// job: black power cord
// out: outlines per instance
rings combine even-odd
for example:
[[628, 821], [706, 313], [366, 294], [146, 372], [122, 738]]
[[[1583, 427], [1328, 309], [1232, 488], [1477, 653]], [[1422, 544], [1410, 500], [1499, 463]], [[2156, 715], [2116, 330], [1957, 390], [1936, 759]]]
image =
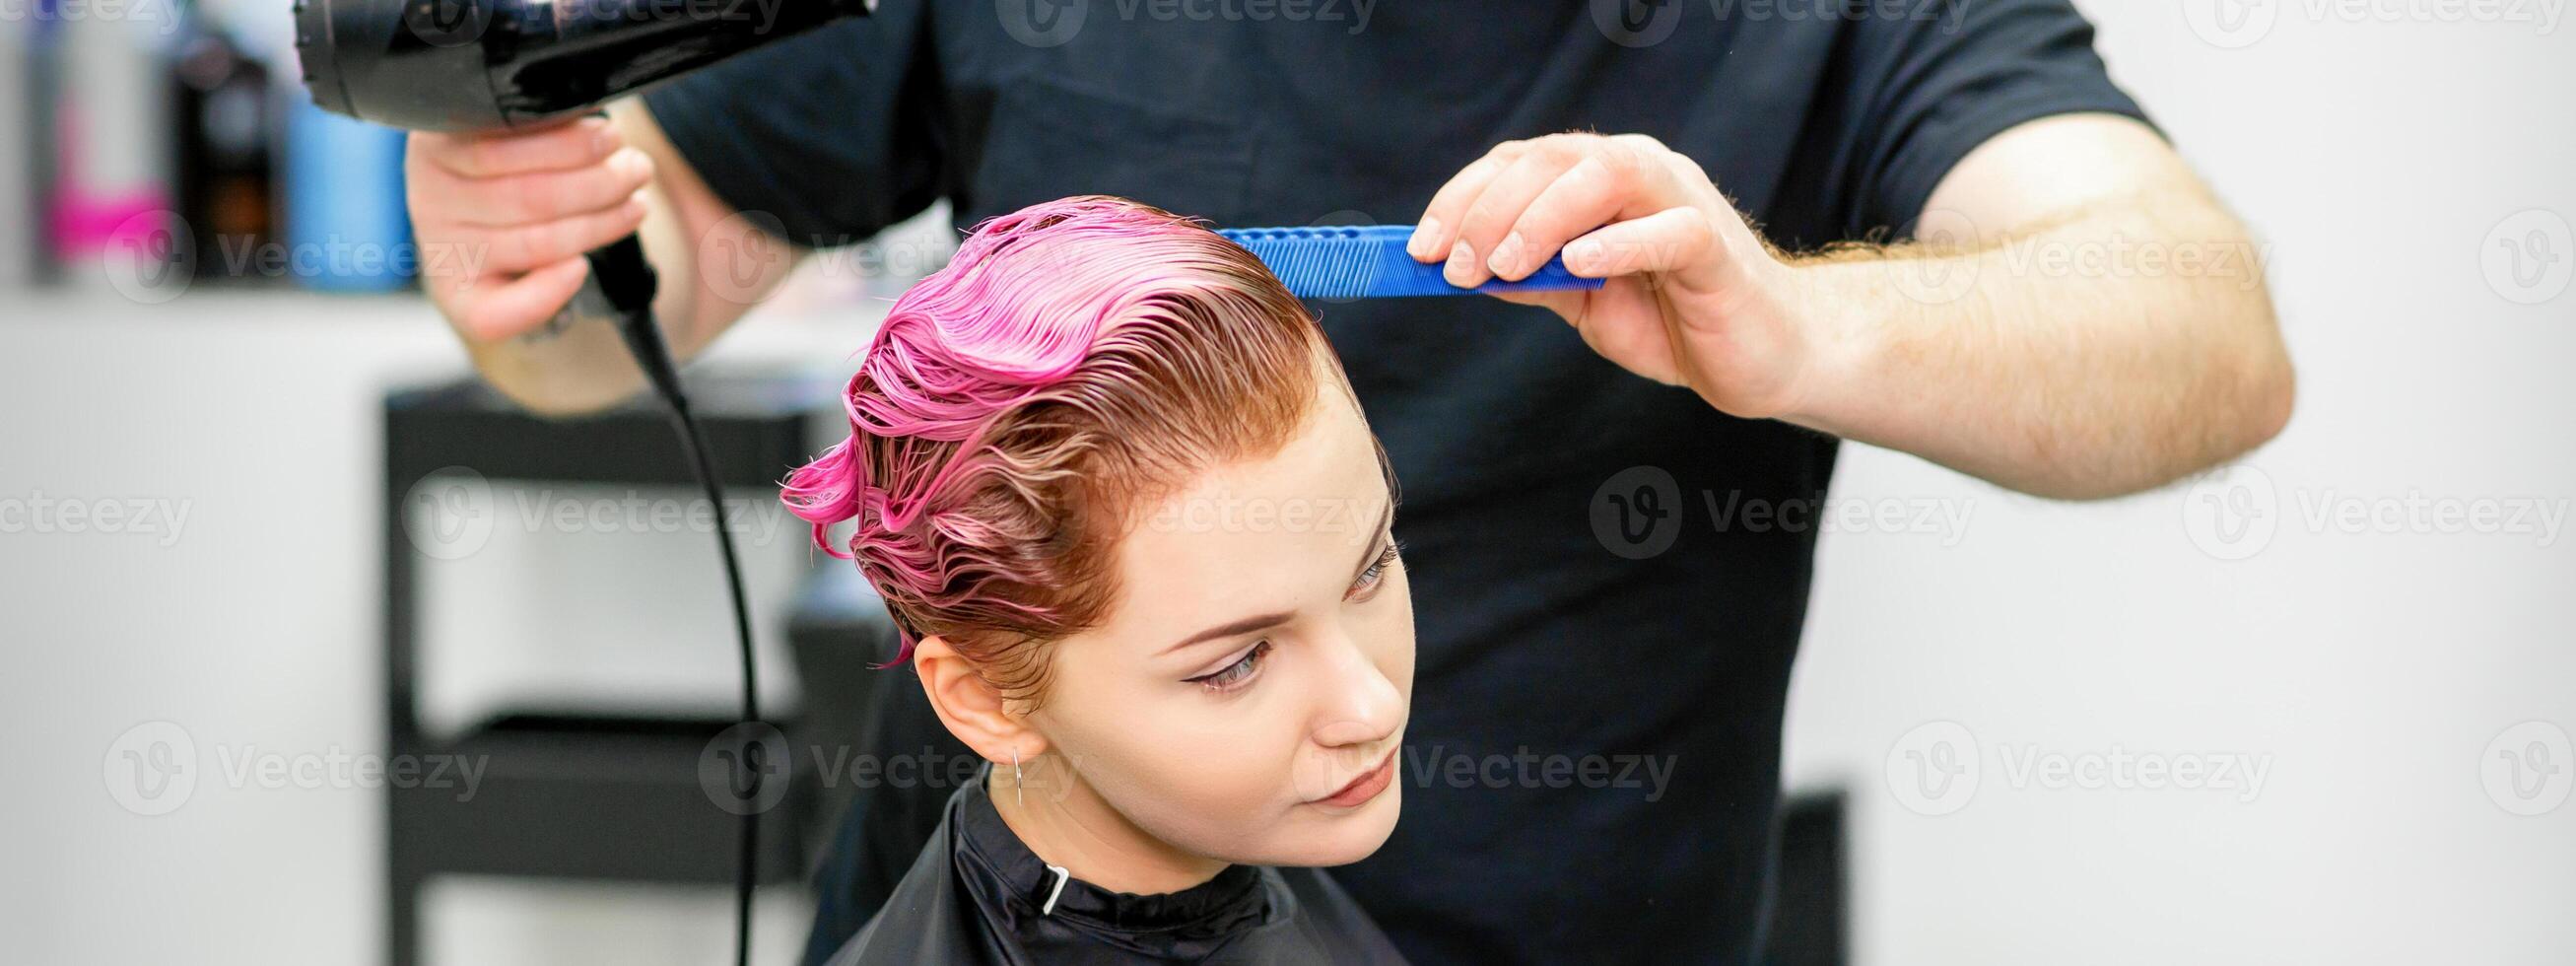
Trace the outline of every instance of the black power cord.
[[[632, 234], [608, 246], [588, 253], [593, 285], [613, 311], [626, 346], [670, 412], [682, 446], [689, 456], [711, 511], [730, 595], [741, 670], [741, 718], [744, 725], [760, 722], [750, 620], [737, 549], [723, 512], [722, 487], [714, 469], [702, 429], [694, 417], [675, 364], [650, 307], [657, 287], [657, 276], [644, 254], [639, 238]], [[741, 809], [737, 847], [735, 964], [749, 966], [750, 908], [754, 887], [760, 807], [756, 806], [765, 769], [755, 764], [756, 744], [734, 759], [749, 776], [748, 790], [739, 792], [745, 808]], [[757, 742], [760, 728], [727, 729]]]

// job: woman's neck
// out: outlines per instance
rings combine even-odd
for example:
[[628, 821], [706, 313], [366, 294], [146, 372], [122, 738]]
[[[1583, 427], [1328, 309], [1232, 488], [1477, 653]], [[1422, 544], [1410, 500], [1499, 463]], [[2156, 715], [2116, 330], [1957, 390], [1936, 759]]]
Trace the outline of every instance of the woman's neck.
[[1178, 892], [1209, 881], [1229, 865], [1225, 862], [1185, 852], [1143, 831], [1100, 798], [1086, 782], [1056, 756], [1050, 755], [1021, 764], [1026, 784], [1018, 784], [1011, 766], [994, 766], [987, 792], [1007, 827], [1042, 861], [1066, 869], [1069, 876], [1111, 891], [1141, 894]]

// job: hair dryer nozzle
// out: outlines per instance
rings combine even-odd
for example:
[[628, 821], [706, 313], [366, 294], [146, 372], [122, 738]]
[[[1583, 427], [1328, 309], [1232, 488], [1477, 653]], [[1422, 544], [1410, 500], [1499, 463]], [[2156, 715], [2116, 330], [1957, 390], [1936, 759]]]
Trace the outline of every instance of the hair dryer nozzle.
[[502, 40], [494, 35], [505, 0], [297, 0], [293, 6], [298, 56], [306, 85], [317, 106], [334, 113], [405, 129], [451, 131], [499, 128], [510, 124], [488, 79], [486, 44]]

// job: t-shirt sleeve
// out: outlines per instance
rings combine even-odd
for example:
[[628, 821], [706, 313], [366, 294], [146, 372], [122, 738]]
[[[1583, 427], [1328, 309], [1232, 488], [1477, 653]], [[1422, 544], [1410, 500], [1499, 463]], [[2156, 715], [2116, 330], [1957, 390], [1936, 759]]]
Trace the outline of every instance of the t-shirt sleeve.
[[884, 4], [874, 16], [848, 19], [751, 51], [642, 94], [644, 104], [676, 148], [721, 200], [740, 213], [769, 219], [794, 244], [821, 249], [860, 241], [926, 208], [946, 193], [944, 138], [939, 137], [935, 85], [922, 4]]
[[1941, 0], [1904, 4], [1908, 16], [1863, 16], [1855, 26], [1842, 66], [1849, 74], [1827, 88], [1847, 99], [1840, 108], [1860, 184], [1854, 186], [1846, 237], [1863, 237], [1876, 228], [1893, 228], [1900, 237], [1909, 234], [1938, 183], [1968, 152], [2011, 127], [2051, 115], [2096, 112], [2124, 115], [2152, 125], [2137, 102], [2113, 83], [2093, 46], [2094, 28], [2065, 0]]

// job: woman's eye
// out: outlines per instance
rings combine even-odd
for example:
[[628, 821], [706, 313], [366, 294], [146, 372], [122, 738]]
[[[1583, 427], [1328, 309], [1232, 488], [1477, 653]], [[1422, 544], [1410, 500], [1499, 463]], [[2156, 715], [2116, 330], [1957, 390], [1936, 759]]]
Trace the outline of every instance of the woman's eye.
[[1263, 640], [1247, 651], [1241, 658], [1217, 672], [1187, 679], [1189, 682], [1201, 684], [1210, 690], [1222, 692], [1235, 690], [1247, 684], [1257, 671], [1262, 660], [1272, 646], [1269, 641]]
[[1363, 570], [1347, 595], [1345, 599], [1362, 599], [1371, 595], [1382, 582], [1386, 572], [1400, 557], [1401, 545], [1390, 539], [1376, 558]]

